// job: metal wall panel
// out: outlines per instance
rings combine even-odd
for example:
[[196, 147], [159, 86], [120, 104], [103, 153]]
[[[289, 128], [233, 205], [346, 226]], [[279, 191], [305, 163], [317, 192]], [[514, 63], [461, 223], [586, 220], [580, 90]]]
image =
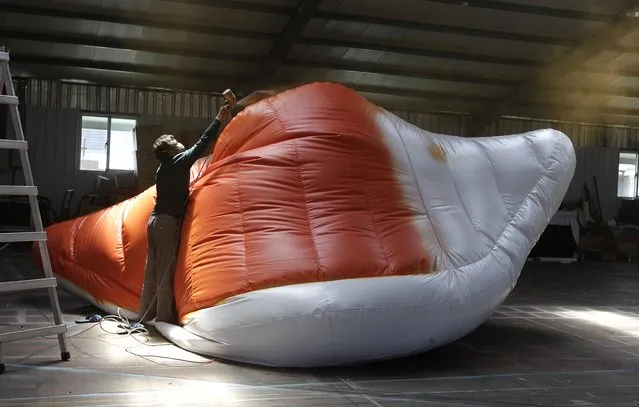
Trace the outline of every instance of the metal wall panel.
[[492, 135], [515, 134], [522, 133], [539, 129], [552, 128], [563, 132], [571, 139], [576, 149], [595, 147], [606, 147], [626, 149], [639, 149], [639, 128], [566, 122], [543, 120], [534, 120], [522, 118], [506, 118], [499, 121], [499, 126], [492, 126], [490, 133]]
[[469, 118], [468, 116], [442, 113], [424, 113], [393, 110], [391, 112], [406, 121], [420, 128], [431, 132], [457, 136], [461, 136], [465, 133]]
[[204, 131], [212, 119], [175, 117], [171, 116], [142, 115], [138, 117], [137, 122], [138, 125], [162, 125], [164, 132], [173, 133], [180, 131]]
[[594, 181], [596, 177], [598, 191], [600, 199], [602, 216], [607, 221], [615, 218], [618, 212], [620, 200], [617, 196], [617, 188], [619, 157], [620, 149], [612, 147], [590, 147], [586, 148], [581, 148], [576, 150], [577, 163], [574, 176], [570, 186], [566, 194], [565, 201], [572, 202], [576, 202], [583, 197], [583, 189], [585, 184], [593, 196], [595, 192]]
[[96, 174], [81, 172], [77, 170], [78, 137], [80, 133], [80, 114], [78, 110], [56, 107], [28, 106], [26, 110], [26, 116], [25, 135], [29, 144], [29, 154], [35, 182], [39, 189], [40, 195], [51, 199], [54, 211], [59, 212], [62, 198], [66, 189], [71, 188], [76, 189], [74, 202], [81, 196], [91, 191], [96, 179]]
[[198, 92], [186, 92], [155, 89], [138, 89], [134, 88], [76, 83], [61, 82], [44, 79], [30, 79], [26, 81], [25, 101], [28, 105], [76, 109], [93, 113], [108, 113], [132, 115], [145, 115], [211, 119], [216, 113], [222, 101], [221, 97], [215, 94]]

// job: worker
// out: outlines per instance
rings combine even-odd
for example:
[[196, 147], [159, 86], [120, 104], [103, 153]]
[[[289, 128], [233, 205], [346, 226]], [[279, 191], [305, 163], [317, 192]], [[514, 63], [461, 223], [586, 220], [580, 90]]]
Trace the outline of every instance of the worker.
[[231, 106], [225, 103], [219, 110], [216, 117], [200, 138], [191, 148], [187, 149], [171, 135], [162, 135], [153, 143], [153, 153], [161, 163], [156, 173], [156, 201], [154, 209], [149, 218], [147, 228], [147, 256], [143, 286], [138, 313], [141, 322], [151, 323], [158, 322], [177, 324], [177, 315], [173, 292], [173, 278], [179, 243], [181, 222], [188, 201], [190, 177], [190, 170], [193, 164], [213, 147], [217, 140], [220, 127], [229, 117]]

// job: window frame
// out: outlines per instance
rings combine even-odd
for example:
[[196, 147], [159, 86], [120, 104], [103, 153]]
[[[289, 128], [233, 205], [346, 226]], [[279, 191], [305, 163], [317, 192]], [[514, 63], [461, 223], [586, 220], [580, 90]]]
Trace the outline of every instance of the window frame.
[[635, 170], [636, 168], [634, 179], [634, 196], [630, 197], [625, 197], [619, 196], [619, 190], [616, 195], [617, 199], [639, 199], [639, 150], [627, 149], [620, 149], [617, 155], [618, 159], [617, 163], [618, 173], [619, 171], [619, 165], [621, 164], [620, 159], [622, 153], [634, 154], [636, 158], [635, 159]]
[[[137, 157], [135, 157], [135, 168], [130, 170], [114, 169], [109, 169], [110, 161], [111, 124], [112, 118], [135, 120], [137, 128], [139, 116], [113, 113], [97, 113], [89, 111], [81, 111], [79, 118], [79, 133], [76, 145], [76, 161], [75, 166], [77, 171], [89, 173], [107, 173], [122, 174], [135, 173], [137, 168]], [[81, 168], [82, 154], [81, 156], [82, 142], [82, 120], [84, 116], [101, 117], [107, 117], [107, 141], [106, 145], [107, 153], [106, 168], [95, 170]]]

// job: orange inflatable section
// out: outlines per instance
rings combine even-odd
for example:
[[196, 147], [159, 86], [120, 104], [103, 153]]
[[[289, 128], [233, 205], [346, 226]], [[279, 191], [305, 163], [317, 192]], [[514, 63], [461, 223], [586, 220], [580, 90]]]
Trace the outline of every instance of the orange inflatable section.
[[[197, 310], [213, 306], [234, 295], [272, 287], [321, 281], [421, 273], [429, 271], [430, 261], [414, 225], [415, 213], [406, 205], [387, 146], [374, 122], [381, 110], [348, 88], [331, 83], [315, 83], [287, 91], [248, 107], [226, 127], [215, 149], [212, 162], [203, 166], [200, 177], [192, 183], [191, 199], [183, 221], [181, 243], [175, 276], [176, 306], [181, 317]], [[136, 310], [142, 285], [146, 247], [146, 222], [154, 202], [154, 187], [137, 197], [100, 212], [49, 227], [47, 231], [54, 272], [97, 300]]]

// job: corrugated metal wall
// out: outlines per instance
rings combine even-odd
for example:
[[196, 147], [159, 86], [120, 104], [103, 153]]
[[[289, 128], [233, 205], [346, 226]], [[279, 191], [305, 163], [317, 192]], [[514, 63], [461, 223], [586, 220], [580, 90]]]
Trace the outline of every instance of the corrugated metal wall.
[[211, 119], [193, 118], [189, 118], [166, 116], [143, 115], [138, 116], [137, 123], [139, 125], [162, 125], [165, 132], [171, 133], [175, 133], [181, 130], [184, 131], [192, 131], [199, 130], [203, 131], [210, 123]]
[[155, 90], [61, 82], [39, 79], [31, 79], [20, 84], [25, 87], [23, 92], [27, 105], [74, 109], [87, 112], [98, 113], [107, 113], [131, 115], [143, 115], [210, 119], [214, 117], [220, 105], [221, 97], [210, 93], [192, 92], [181, 92], [165, 90]]
[[39, 188], [40, 194], [52, 200], [53, 209], [59, 213], [62, 198], [66, 189], [76, 189], [76, 199], [91, 191], [96, 179], [94, 174], [78, 171], [77, 162], [78, 140], [81, 122], [79, 112], [74, 109], [56, 107], [26, 106], [26, 119], [25, 134], [29, 143], [29, 153], [35, 181]]
[[[81, 112], [123, 114], [137, 116], [139, 124], [163, 124], [169, 130], [204, 128], [215, 114], [222, 100], [219, 95], [193, 92], [180, 92], [160, 90], [149, 90], [59, 82], [36, 79], [18, 83], [18, 90], [28, 106], [25, 112], [27, 133], [30, 140], [33, 158], [39, 158], [34, 167], [38, 184], [43, 186], [43, 192], [57, 203], [68, 186], [75, 185], [79, 192], [91, 190], [95, 181], [95, 174], [81, 173], [75, 169], [75, 156]], [[523, 133], [532, 130], [551, 127], [564, 132], [571, 138], [577, 150], [578, 162], [575, 177], [566, 198], [573, 201], [580, 197], [584, 182], [592, 189], [592, 177], [597, 176], [605, 214], [609, 218], [614, 217], [618, 203], [616, 196], [616, 178], [619, 149], [639, 149], [639, 129], [633, 128], [561, 122], [520, 118], [505, 118], [490, 130], [490, 135]], [[396, 115], [413, 124], [428, 131], [451, 135], [465, 135], [470, 117], [464, 115], [393, 111]]]
[[466, 130], [470, 117], [465, 115], [446, 114], [442, 113], [438, 114], [433, 113], [413, 112], [391, 110], [392, 113], [406, 121], [420, 128], [431, 132], [449, 135], [461, 136], [466, 134]]
[[551, 128], [561, 131], [570, 137], [576, 149], [598, 147], [605, 147], [627, 149], [639, 149], [639, 128], [626, 127], [564, 122], [545, 120], [536, 120], [521, 118], [505, 118], [499, 121], [498, 126], [492, 126], [490, 133], [492, 135], [507, 134], [515, 134], [527, 132], [540, 129]]

